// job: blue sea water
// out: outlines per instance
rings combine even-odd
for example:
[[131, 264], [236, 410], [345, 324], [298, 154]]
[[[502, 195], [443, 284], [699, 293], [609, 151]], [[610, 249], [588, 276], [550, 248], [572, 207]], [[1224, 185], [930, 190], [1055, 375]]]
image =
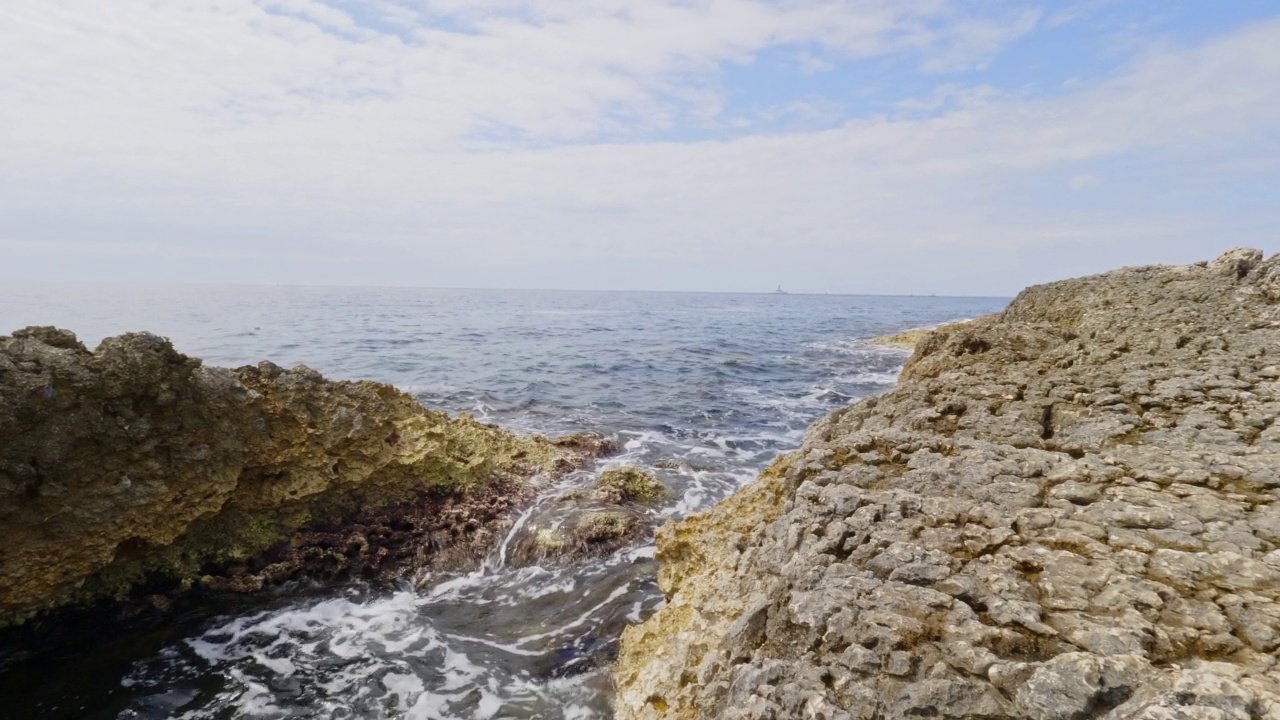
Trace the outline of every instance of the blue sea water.
[[[547, 495], [590, 483], [599, 470], [628, 463], [652, 470], [676, 491], [676, 498], [654, 513], [671, 518], [706, 508], [749, 481], [778, 454], [797, 447], [807, 426], [830, 410], [891, 388], [907, 353], [869, 345], [870, 337], [999, 311], [1008, 299], [764, 294], [637, 293], [399, 288], [125, 285], [11, 283], [0, 287], [0, 334], [34, 323], [72, 328], [91, 348], [105, 336], [141, 329], [171, 338], [179, 350], [212, 364], [235, 366], [268, 359], [285, 366], [303, 363], [335, 379], [372, 379], [397, 385], [430, 407], [476, 416], [520, 432], [553, 435], [592, 430], [615, 438], [624, 451], [589, 471], [573, 475]], [[305, 592], [200, 617], [113, 651], [110, 660], [64, 652], [59, 667], [83, 680], [72, 684], [15, 666], [0, 674], [1, 703], [30, 717], [155, 718], [607, 718], [607, 664], [624, 625], [640, 621], [660, 605], [651, 546], [565, 568], [508, 568], [496, 557], [475, 573], [429, 584], [377, 589], [357, 586]]]

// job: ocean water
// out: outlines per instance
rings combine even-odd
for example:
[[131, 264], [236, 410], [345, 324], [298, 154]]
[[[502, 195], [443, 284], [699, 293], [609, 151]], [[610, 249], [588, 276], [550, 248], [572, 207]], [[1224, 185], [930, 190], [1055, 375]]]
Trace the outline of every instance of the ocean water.
[[[648, 468], [675, 490], [675, 499], [653, 512], [662, 520], [706, 508], [749, 481], [778, 454], [797, 447], [808, 424], [833, 409], [891, 388], [907, 353], [868, 345], [868, 337], [999, 311], [1008, 299], [754, 294], [640, 293], [317, 287], [8, 284], [0, 287], [0, 334], [34, 323], [72, 328], [91, 348], [103, 337], [136, 329], [171, 337], [178, 349], [212, 364], [235, 366], [268, 359], [285, 366], [303, 363], [337, 379], [373, 379], [394, 384], [433, 408], [474, 415], [517, 431], [553, 435], [592, 430], [617, 439], [624, 452], [549, 489], [538, 502], [593, 481], [598, 471], [625, 464]], [[509, 568], [498, 551], [474, 574], [387, 586], [304, 587], [226, 607], [202, 607], [148, 628], [100, 628], [89, 637], [33, 648], [0, 648], [0, 716], [32, 718], [608, 718], [608, 665], [623, 627], [649, 616], [661, 604], [651, 544], [564, 568]]]

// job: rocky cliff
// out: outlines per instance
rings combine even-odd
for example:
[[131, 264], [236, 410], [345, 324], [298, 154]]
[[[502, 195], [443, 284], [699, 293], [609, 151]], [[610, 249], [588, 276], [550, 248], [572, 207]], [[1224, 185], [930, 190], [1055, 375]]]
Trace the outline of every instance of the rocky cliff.
[[659, 530], [657, 556], [666, 606], [644, 624], [627, 630], [615, 672], [618, 718], [850, 718], [1280, 719], [1280, 424], [1280, 256], [1235, 249], [1209, 264], [1129, 269], [1026, 289], [1002, 314], [936, 330], [918, 345], [895, 390], [834, 413], [811, 429], [801, 450], [782, 458], [751, 485], [713, 509]]
[[107, 339], [92, 353], [70, 333], [52, 328], [29, 328], [0, 339], [0, 627], [64, 605], [140, 595], [158, 604], [192, 586], [224, 590], [250, 590], [300, 574], [373, 577], [432, 560], [460, 560], [470, 549], [483, 547], [509, 507], [529, 498], [531, 476], [560, 472], [579, 463], [591, 440], [523, 438], [466, 417], [455, 420], [421, 407], [413, 398], [389, 386], [370, 382], [330, 382], [306, 367], [286, 371], [269, 363], [232, 370], [209, 367], [176, 351], [167, 340], [143, 333]]

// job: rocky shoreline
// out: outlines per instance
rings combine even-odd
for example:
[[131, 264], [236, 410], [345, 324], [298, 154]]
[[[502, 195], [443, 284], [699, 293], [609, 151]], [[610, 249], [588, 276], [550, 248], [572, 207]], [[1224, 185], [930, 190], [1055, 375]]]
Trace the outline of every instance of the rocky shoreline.
[[246, 593], [299, 578], [325, 581], [395, 577], [425, 569], [454, 570], [474, 565], [510, 527], [512, 511], [529, 502], [543, 481], [577, 468], [608, 449], [608, 443], [594, 436], [522, 437], [465, 416], [455, 419], [424, 408], [409, 395], [377, 382], [330, 382], [305, 366], [286, 371], [267, 362], [234, 370], [207, 366], [176, 351], [168, 340], [140, 332], [107, 339], [92, 353], [66, 330], [38, 326], [0, 337], [0, 627], [16, 625], [54, 610], [104, 604], [162, 609], [188, 591]]
[[[1188, 266], [1135, 268], [1027, 289], [1001, 314], [888, 340], [916, 346], [894, 391], [835, 412], [811, 428], [801, 449], [780, 458], [753, 483], [712, 509], [664, 527], [657, 536], [664, 609], [625, 633], [614, 673], [618, 718], [1019, 718], [1280, 719], [1280, 285], [1280, 257], [1236, 249], [1213, 261]], [[162, 612], [194, 595], [252, 593], [303, 578], [327, 583], [473, 568], [542, 488], [610, 449], [598, 436], [522, 437], [464, 416], [452, 420], [386, 384], [330, 381], [304, 367], [209, 368], [145, 332], [107, 339], [92, 353], [67, 331], [44, 327], [0, 337], [0, 627], [28, 629], [89, 607]], [[653, 476], [626, 467], [601, 474], [598, 484], [544, 499], [509, 544], [511, 565], [570, 563], [603, 555], [648, 537], [652, 513], [644, 508], [669, 492]]]
[[666, 526], [658, 532], [659, 582], [668, 602], [654, 617], [626, 632], [614, 671], [617, 718], [820, 718], [828, 720], [907, 718], [1166, 719], [1280, 719], [1280, 385], [1280, 257], [1238, 248], [1209, 263], [1134, 268], [1027, 289], [1001, 314], [938, 329], [919, 342], [894, 391], [830, 414], [811, 429], [802, 448], [779, 459], [753, 483], [714, 508]]

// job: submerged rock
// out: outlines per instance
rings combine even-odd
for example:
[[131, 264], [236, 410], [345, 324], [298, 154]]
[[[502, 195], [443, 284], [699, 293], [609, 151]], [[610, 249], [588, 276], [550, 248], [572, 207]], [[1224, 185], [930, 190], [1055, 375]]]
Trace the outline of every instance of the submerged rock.
[[811, 428], [801, 449], [781, 458], [755, 482], [714, 508], [659, 529], [657, 555], [666, 606], [644, 624], [626, 630], [614, 672], [618, 718], [946, 718], [1202, 718], [1251, 720], [1280, 717], [1280, 315], [1280, 257], [1242, 248], [1207, 264], [1129, 269], [1026, 289], [1003, 313], [931, 332], [919, 342], [894, 391], [835, 412]]
[[569, 495], [552, 501], [535, 512], [525, 526], [516, 531], [511, 541], [507, 563], [514, 568], [533, 565], [562, 566], [590, 558], [602, 557], [651, 537], [655, 523], [653, 517], [631, 508], [602, 506]]
[[28, 328], [0, 338], [0, 626], [20, 622], [40, 611], [107, 598], [123, 598], [140, 587], [164, 605], [164, 593], [202, 585], [213, 589], [250, 590], [302, 573], [324, 577], [375, 576], [426, 562], [463, 563], [493, 540], [511, 507], [531, 499], [530, 478], [581, 466], [581, 442], [523, 438], [464, 415], [455, 420], [427, 409], [391, 386], [370, 382], [331, 382], [304, 366], [289, 371], [268, 363], [233, 370], [209, 367], [176, 351], [168, 340], [141, 332], [106, 339], [92, 353], [65, 329]]
[[642, 506], [655, 504], [672, 496], [670, 489], [650, 473], [630, 466], [602, 471], [595, 488], [574, 490], [547, 501], [531, 510], [524, 526], [515, 533], [508, 562], [516, 567], [538, 564], [563, 565], [589, 558], [607, 555], [651, 537], [657, 516], [644, 511]]

